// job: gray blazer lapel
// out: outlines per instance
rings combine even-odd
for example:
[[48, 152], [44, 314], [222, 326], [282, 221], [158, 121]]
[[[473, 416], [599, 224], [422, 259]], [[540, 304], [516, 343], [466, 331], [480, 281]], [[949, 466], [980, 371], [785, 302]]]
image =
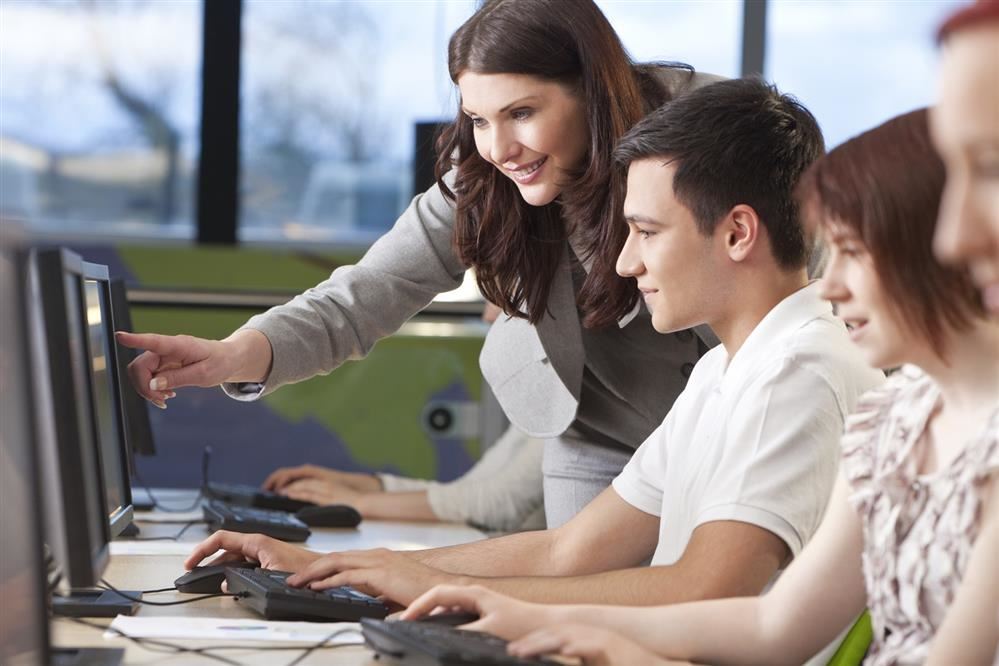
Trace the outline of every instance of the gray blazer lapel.
[[480, 364], [483, 374], [511, 422], [524, 432], [534, 437], [549, 438], [562, 434], [575, 419], [580, 393], [584, 359], [582, 341], [566, 246], [552, 284], [548, 311], [535, 327], [524, 320], [502, 316], [491, 326], [480, 356]]
[[562, 256], [553, 280], [546, 314], [536, 325], [539, 338], [555, 370], [577, 403], [579, 399], [584, 362], [584, 350], [569, 257], [569, 245], [565, 243]]

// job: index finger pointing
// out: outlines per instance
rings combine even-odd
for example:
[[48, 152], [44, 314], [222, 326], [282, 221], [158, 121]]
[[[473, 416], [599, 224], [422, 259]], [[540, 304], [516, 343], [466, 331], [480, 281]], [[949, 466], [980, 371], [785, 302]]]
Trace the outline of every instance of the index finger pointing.
[[117, 341], [124, 346], [135, 349], [140, 349], [153, 351], [162, 354], [169, 353], [175, 349], [177, 345], [172, 336], [150, 333], [133, 333], [122, 331], [116, 331], [115, 336]]

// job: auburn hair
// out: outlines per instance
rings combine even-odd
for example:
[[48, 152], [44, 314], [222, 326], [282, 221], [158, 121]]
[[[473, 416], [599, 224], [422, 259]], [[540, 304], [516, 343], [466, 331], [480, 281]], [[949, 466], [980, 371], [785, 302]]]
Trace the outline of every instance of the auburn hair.
[[942, 265], [932, 253], [932, 242], [945, 182], [944, 164], [931, 144], [926, 108], [899, 116], [844, 143], [817, 161], [804, 176], [799, 186], [799, 196], [810, 223], [832, 232], [845, 231], [859, 238], [870, 254], [878, 277], [891, 302], [903, 319], [939, 350], [942, 359], [945, 329], [964, 330], [985, 313], [982, 303], [969, 277], [963, 270]]

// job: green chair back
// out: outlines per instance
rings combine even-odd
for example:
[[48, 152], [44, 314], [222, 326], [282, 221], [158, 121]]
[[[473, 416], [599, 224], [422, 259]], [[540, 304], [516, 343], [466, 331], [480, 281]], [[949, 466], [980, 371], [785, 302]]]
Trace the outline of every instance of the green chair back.
[[852, 626], [837, 650], [828, 663], [828, 666], [859, 666], [863, 661], [873, 637], [872, 625], [869, 612], [865, 611]]

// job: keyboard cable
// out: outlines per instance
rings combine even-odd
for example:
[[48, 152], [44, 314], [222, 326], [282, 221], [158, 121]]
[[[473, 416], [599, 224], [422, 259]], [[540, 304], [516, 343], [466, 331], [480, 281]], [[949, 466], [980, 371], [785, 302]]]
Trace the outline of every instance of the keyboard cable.
[[[131, 595], [116, 588], [112, 585], [102, 578], [100, 582], [106, 589], [121, 597], [134, 602], [146, 605], [155, 606], [170, 606], [187, 604], [209, 598], [224, 597], [239, 599], [249, 596], [247, 592], [241, 592], [236, 594], [223, 592], [214, 593], [210, 593], [176, 601], [162, 602], [150, 601]], [[157, 591], [169, 591], [168, 587]]]
[[205, 490], [208, 483], [208, 469], [209, 463], [212, 453], [212, 449], [211, 445], [205, 445], [202, 452], [201, 473], [201, 483], [194, 501], [188, 506], [182, 507], [168, 507], [155, 497], [150, 485], [145, 481], [138, 470], [138, 465], [134, 465], [132, 471], [134, 476], [139, 482], [139, 486], [147, 493], [155, 508], [158, 510], [169, 513], [184, 513], [192, 511], [198, 508], [206, 495]]
[[[65, 618], [84, 626], [101, 631], [111, 631], [123, 638], [153, 652], [172, 654], [191, 653], [229, 664], [240, 666], [242, 663], [211, 652], [218, 651], [246, 650], [255, 652], [264, 651], [292, 651], [303, 650], [303, 646], [265, 645], [220, 645], [200, 647], [189, 647], [160, 640], [133, 636], [117, 628], [90, 622], [82, 618]], [[363, 640], [346, 643], [328, 644], [331, 640], [345, 633], [359, 633], [356, 628], [341, 628], [331, 633], [315, 644], [304, 648], [304, 652], [286, 666], [296, 666], [303, 660], [317, 650], [364, 645]]]

